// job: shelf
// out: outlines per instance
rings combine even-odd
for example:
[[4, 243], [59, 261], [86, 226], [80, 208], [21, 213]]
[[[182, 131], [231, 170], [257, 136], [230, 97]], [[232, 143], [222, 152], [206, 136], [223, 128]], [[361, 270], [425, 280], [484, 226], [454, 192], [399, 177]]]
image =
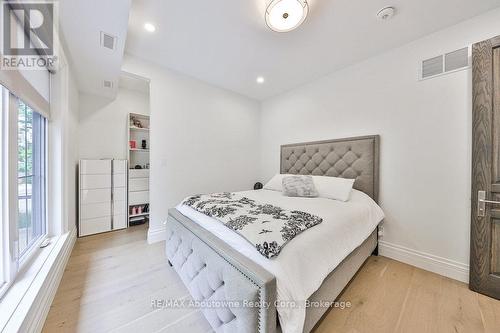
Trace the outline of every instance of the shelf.
[[130, 130], [134, 130], [139, 131], [149, 132], [150, 130], [149, 128], [145, 128], [133, 127], [129, 127]]
[[134, 113], [129, 113], [129, 118], [135, 117], [138, 118], [145, 119], [149, 120], [150, 118], [150, 116], [149, 115]]
[[134, 218], [138, 217], [147, 216], [149, 215], [149, 212], [145, 212], [147, 213], [143, 213], [134, 215], [129, 215], [129, 218]]
[[149, 149], [133, 148], [129, 148], [130, 151], [145, 152], [149, 152]]

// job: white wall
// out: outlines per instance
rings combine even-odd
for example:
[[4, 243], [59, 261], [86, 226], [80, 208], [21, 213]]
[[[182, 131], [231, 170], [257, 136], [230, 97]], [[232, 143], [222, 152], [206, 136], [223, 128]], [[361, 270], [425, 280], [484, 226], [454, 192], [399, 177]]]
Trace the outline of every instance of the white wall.
[[131, 90], [120, 87], [117, 94], [116, 99], [112, 100], [98, 96], [82, 93], [80, 95], [79, 139], [79, 155], [81, 159], [96, 159], [105, 158], [126, 159], [128, 146], [127, 141], [127, 121], [128, 113], [132, 112], [143, 114], [149, 114], [149, 98], [145, 93]]
[[126, 55], [122, 69], [127, 72], [133, 73], [150, 79], [151, 129], [150, 133], [151, 147], [150, 193], [151, 217], [149, 239], [156, 240], [163, 237], [164, 223], [168, 214], [168, 209], [178, 204], [185, 196], [195, 193], [205, 193], [221, 191], [233, 191], [251, 189], [257, 179], [258, 167], [259, 116], [260, 104], [247, 98], [143, 61]]
[[66, 59], [63, 48], [61, 50], [60, 67], [51, 77], [51, 114], [48, 131], [48, 147], [50, 165], [48, 179], [48, 220], [48, 235], [59, 235], [75, 229], [77, 217], [77, 194], [76, 177], [78, 157], [78, 115], [78, 87], [70, 64]]
[[[500, 34], [500, 10], [495, 10], [338, 72], [264, 102], [262, 108], [261, 131], [261, 179], [266, 180], [279, 171], [279, 144], [374, 134], [381, 134], [380, 202], [386, 214], [384, 240], [386, 254], [462, 280], [466, 280], [469, 259], [471, 143], [471, 69], [423, 81], [418, 80], [420, 61]], [[428, 261], [418, 263], [421, 254]]]
[[67, 211], [68, 231], [71, 231], [76, 228], [77, 222], [77, 200], [78, 196], [77, 175], [77, 169], [79, 157], [79, 148], [78, 144], [79, 139], [77, 135], [75, 135], [78, 131], [79, 103], [79, 96], [78, 87], [73, 73], [70, 69], [68, 77], [68, 104], [69, 110], [67, 122], [67, 144], [66, 148], [67, 154], [66, 181], [66, 189], [68, 205]]

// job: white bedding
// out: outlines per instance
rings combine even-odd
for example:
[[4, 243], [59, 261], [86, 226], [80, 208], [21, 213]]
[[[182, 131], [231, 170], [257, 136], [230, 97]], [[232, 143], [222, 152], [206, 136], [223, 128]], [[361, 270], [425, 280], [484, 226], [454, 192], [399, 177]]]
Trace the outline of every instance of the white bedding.
[[[285, 246], [277, 257], [270, 259], [263, 257], [254, 246], [241, 236], [218, 221], [194, 210], [190, 207], [178, 205], [177, 210], [215, 235], [235, 249], [267, 270], [275, 276], [277, 281], [277, 295], [278, 301], [295, 301], [304, 302], [320, 287], [323, 281], [336, 266], [365, 240], [369, 236], [384, 217], [382, 210], [368, 195], [356, 190], [352, 191], [350, 200], [346, 202], [323, 198], [304, 198], [283, 196], [282, 192], [267, 190], [247, 191], [238, 193], [254, 200], [275, 205], [285, 209], [302, 211], [317, 215], [323, 219], [322, 223], [298, 235]], [[305, 318], [305, 307], [278, 307], [279, 320], [283, 333], [296, 333], [302, 332]]]

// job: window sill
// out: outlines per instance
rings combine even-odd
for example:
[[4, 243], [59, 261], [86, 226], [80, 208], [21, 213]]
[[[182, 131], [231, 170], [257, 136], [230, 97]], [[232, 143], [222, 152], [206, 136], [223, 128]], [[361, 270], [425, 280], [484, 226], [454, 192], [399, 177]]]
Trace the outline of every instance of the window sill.
[[36, 265], [37, 261], [40, 261], [39, 257], [44, 249], [39, 248], [41, 244], [45, 239], [49, 239], [50, 243], [48, 247], [53, 243], [56, 242], [59, 236], [53, 237], [48, 237], [47, 235], [43, 235], [36, 240], [31, 246], [31, 248], [24, 254], [22, 256], [19, 262], [19, 272], [18, 274], [22, 275], [26, 273], [32, 265]]
[[[45, 317], [46, 313], [33, 313], [31, 310], [35, 307], [45, 306], [40, 299], [42, 294], [51, 294], [50, 285], [54, 280], [56, 289], [62, 274], [66, 261], [69, 257], [76, 237], [76, 230], [60, 236], [50, 238], [50, 245], [39, 250], [33, 257], [23, 271], [19, 273], [15, 280], [0, 301], [0, 331], [26, 331], [20, 329], [24, 326], [28, 325], [40, 325], [36, 321], [34, 317], [41, 316]], [[51, 302], [53, 296], [44, 300]], [[59, 265], [62, 265], [62, 271], [58, 272]], [[29, 316], [31, 320], [27, 320]]]

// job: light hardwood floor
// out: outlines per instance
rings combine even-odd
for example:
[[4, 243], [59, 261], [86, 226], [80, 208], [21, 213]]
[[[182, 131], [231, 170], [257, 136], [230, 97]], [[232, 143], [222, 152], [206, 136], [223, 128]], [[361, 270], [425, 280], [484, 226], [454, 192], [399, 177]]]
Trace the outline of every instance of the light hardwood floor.
[[43, 332], [132, 332], [136, 333], [163, 332], [181, 333], [186, 332], [208, 332], [211, 328], [200, 312], [192, 309], [179, 309], [169, 310], [152, 308], [151, 301], [157, 299], [181, 299], [189, 296], [187, 290], [171, 267], [167, 266], [163, 242], [148, 245], [146, 241], [147, 225], [142, 225], [119, 231], [81, 238], [77, 240], [45, 323]]
[[[200, 312], [190, 309], [160, 310], [151, 308], [151, 299], [190, 297], [174, 271], [166, 264], [162, 243], [150, 245], [146, 244], [146, 226], [139, 226], [122, 231], [78, 239], [61, 282], [44, 327], [44, 332], [160, 332], [191, 333], [212, 331]], [[315, 333], [345, 332], [349, 333], [426, 332], [444, 333], [449, 332], [500, 332], [500, 302], [470, 291], [465, 284], [383, 257], [371, 257], [341, 296], [340, 300], [351, 302], [352, 306], [343, 310], [337, 309], [331, 310], [317, 328]]]
[[349, 301], [353, 305], [348, 309], [330, 311], [317, 328], [316, 333], [345, 332], [399, 332], [403, 333], [410, 332], [424, 333], [428, 332], [443, 333], [450, 332], [457, 333], [462, 332], [467, 333], [500, 332], [500, 301], [488, 297], [469, 290], [466, 284], [384, 257], [375, 257], [371, 256], [341, 296], [339, 301]]

